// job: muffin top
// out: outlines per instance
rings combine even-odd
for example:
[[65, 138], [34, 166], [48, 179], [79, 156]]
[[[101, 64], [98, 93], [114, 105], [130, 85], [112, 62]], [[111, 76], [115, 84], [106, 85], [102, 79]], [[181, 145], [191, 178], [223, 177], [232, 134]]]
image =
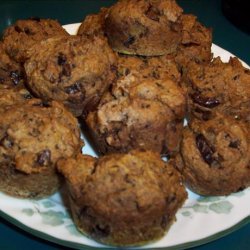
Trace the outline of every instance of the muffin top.
[[[224, 112], [229, 109], [242, 106], [249, 107], [250, 99], [250, 71], [242, 66], [241, 62], [236, 58], [230, 58], [229, 62], [225, 63], [217, 56], [211, 63], [204, 65], [199, 65], [193, 62], [187, 74], [186, 85], [189, 97], [191, 113], [196, 115], [197, 117], [201, 116], [204, 120], [214, 116], [217, 111]], [[242, 113], [243, 117], [234, 117], [239, 118], [249, 120], [249, 110], [245, 109], [245, 112]]]
[[82, 144], [80, 137], [80, 131], [76, 119], [60, 104], [56, 102], [45, 103], [38, 99], [28, 100], [25, 104], [17, 106], [13, 106], [4, 112], [0, 118], [0, 136], [1, 140], [0, 147], [0, 162], [3, 164], [15, 166], [15, 169], [28, 174], [33, 173], [38, 173], [48, 168], [54, 167], [57, 160], [62, 157], [70, 157], [80, 152]]
[[172, 166], [162, 161], [159, 154], [148, 151], [144, 151], [134, 150], [127, 154], [112, 154], [98, 159], [84, 155], [78, 155], [76, 159], [60, 160], [57, 165], [58, 170], [63, 174], [68, 184], [72, 204], [72, 208], [79, 220], [78, 225], [82, 231], [100, 241], [103, 242], [116, 245], [137, 245], [163, 236], [167, 226], [171, 223], [177, 210], [185, 200], [187, 195], [185, 189], [181, 183], [181, 178], [178, 172]]
[[179, 168], [188, 186], [196, 192], [202, 195], [227, 195], [233, 192], [236, 192], [250, 185], [250, 171], [249, 173], [250, 149], [249, 130], [243, 122], [237, 121], [227, 116], [221, 115], [217, 115], [216, 118], [206, 121], [195, 119], [190, 122], [189, 127], [185, 128], [180, 152], [183, 160], [183, 166]]
[[58, 37], [45, 40], [40, 43], [35, 45], [29, 53], [31, 53], [30, 59], [25, 64], [25, 68], [27, 75], [29, 87], [37, 96], [45, 100], [55, 100], [63, 102], [68, 109], [76, 116], [81, 115], [83, 111], [87, 112], [97, 105], [101, 96], [114, 80], [116, 76], [116, 57], [104, 38], [99, 37], [73, 36], [68, 37]]
[[177, 21], [182, 13], [182, 9], [178, 6], [174, 0], [121, 0], [109, 8], [109, 10], [105, 20], [105, 32], [108, 38], [109, 42], [113, 49], [121, 53], [128, 54], [132, 54], [148, 56], [154, 56], [172, 53], [176, 49], [181, 37], [179, 25]]

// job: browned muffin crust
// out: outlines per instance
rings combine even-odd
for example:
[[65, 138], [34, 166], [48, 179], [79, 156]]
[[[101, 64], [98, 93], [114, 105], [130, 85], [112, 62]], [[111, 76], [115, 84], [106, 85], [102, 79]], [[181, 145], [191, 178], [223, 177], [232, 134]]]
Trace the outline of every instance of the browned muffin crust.
[[12, 106], [17, 106], [22, 105], [29, 101], [29, 100], [33, 98], [29, 91], [27, 89], [16, 87], [18, 88], [13, 88], [7, 85], [8, 86], [2, 85], [0, 85], [0, 113], [4, 113], [7, 109], [14, 107]]
[[81, 24], [78, 30], [77, 35], [88, 35], [86, 36], [104, 35], [104, 29], [105, 17], [108, 11], [108, 8], [101, 8], [99, 13], [87, 15]]
[[121, 53], [142, 55], [149, 56], [153, 56], [173, 53], [176, 49], [181, 37], [180, 29], [178, 20], [183, 10], [178, 6], [174, 0], [119, 0], [117, 3], [110, 7], [105, 20], [105, 32], [108, 38], [110, 44], [113, 49]]
[[177, 53], [175, 59], [183, 73], [188, 70], [188, 65], [190, 61], [194, 61], [197, 63], [209, 63], [213, 56], [211, 52], [212, 40], [212, 29], [207, 28], [198, 21], [196, 16], [188, 14], [184, 14], [180, 16], [179, 21], [181, 25], [181, 41], [178, 46]]
[[64, 157], [70, 157], [80, 152], [82, 145], [80, 138], [80, 131], [76, 120], [71, 113], [66, 110], [63, 105], [56, 102], [48, 103], [44, 103], [38, 99], [33, 99], [22, 105], [14, 105], [3, 113], [0, 117], [0, 190], [10, 195], [23, 198], [41, 198], [50, 195], [56, 191], [61, 183], [55, 169], [55, 165], [58, 159]]
[[104, 38], [100, 37], [94, 37], [90, 38], [83, 36], [72, 36], [68, 37], [63, 37], [51, 38], [43, 41], [39, 44], [33, 46], [30, 59], [25, 64], [25, 69], [27, 74], [28, 84], [31, 90], [36, 95], [44, 100], [56, 100], [61, 102], [76, 116], [80, 116], [83, 112], [85, 113], [95, 108], [103, 94], [114, 80], [116, 76], [116, 57]]
[[0, 85], [4, 85], [12, 87], [18, 87], [16, 86], [23, 87], [25, 80], [25, 74], [23, 66], [11, 59], [5, 51], [4, 47], [3, 42], [0, 42]]
[[224, 113], [232, 116], [236, 119], [245, 121], [249, 123], [250, 119], [250, 114], [249, 110], [250, 104], [250, 71], [242, 66], [241, 62], [236, 58], [230, 58], [229, 62], [223, 63], [219, 57], [217, 57], [210, 63], [206, 65], [200, 65], [193, 63], [187, 74], [186, 86], [189, 97], [189, 106], [190, 114], [200, 119], [207, 120], [213, 118], [217, 112]]
[[187, 186], [197, 193], [203, 195], [229, 195], [230, 193], [242, 190], [250, 185], [250, 132], [245, 123], [240, 122], [225, 116], [217, 116], [217, 117], [208, 121], [201, 121], [197, 119], [192, 120], [189, 128], [186, 127], [183, 134], [183, 139], [180, 152], [181, 154], [182, 160], [177, 164]]
[[96, 240], [106, 244], [124, 246], [129, 246], [140, 245], [154, 241], [164, 236], [168, 227], [172, 224], [177, 211], [182, 205], [187, 196], [185, 189], [181, 183], [181, 179], [179, 174], [171, 164], [162, 161], [159, 154], [148, 151], [143, 152], [138, 150], [125, 154], [113, 154], [97, 159], [90, 156], [82, 155], [78, 155], [76, 159], [73, 158], [58, 162], [57, 167], [66, 179], [73, 218], [79, 230], [85, 234], [91, 236]]
[[100, 103], [95, 111], [88, 114], [86, 121], [88, 126], [92, 134], [93, 140], [99, 152], [102, 154], [113, 152], [127, 152], [132, 149], [139, 148], [147, 149], [159, 152], [163, 155], [172, 154], [178, 151], [181, 135], [186, 106], [185, 105], [185, 97], [181, 88], [173, 81], [167, 78], [163, 79], [147, 78], [142, 79], [132, 72], [132, 73], [120, 78], [113, 87], [110, 92], [103, 96]]
[[28, 58], [27, 51], [29, 49], [35, 44], [41, 41], [50, 37], [61, 36], [67, 36], [69, 35], [56, 20], [48, 19], [32, 18], [25, 20], [18, 20], [14, 25], [10, 26], [4, 31], [3, 38], [5, 49], [9, 56], [18, 62], [24, 62]]
[[171, 79], [180, 85], [181, 76], [176, 64], [175, 61], [167, 56], [155, 57], [147, 57], [131, 56], [119, 54], [118, 57], [118, 79], [126, 76], [130, 74], [136, 75], [137, 78], [143, 79], [147, 78], [151, 78], [159, 80], [167, 79]]

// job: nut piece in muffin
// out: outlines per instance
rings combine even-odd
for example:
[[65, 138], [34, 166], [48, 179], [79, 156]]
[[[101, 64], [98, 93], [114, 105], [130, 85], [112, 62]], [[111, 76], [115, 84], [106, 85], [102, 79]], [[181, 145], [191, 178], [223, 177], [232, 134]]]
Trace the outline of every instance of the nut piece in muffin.
[[77, 35], [85, 35], [89, 36], [102, 35], [104, 36], [104, 24], [106, 13], [107, 15], [108, 8], [101, 8], [100, 12], [97, 14], [93, 14], [87, 15], [81, 24], [78, 30]]
[[29, 86], [34, 94], [44, 100], [56, 100], [61, 102], [76, 116], [80, 116], [83, 112], [85, 113], [95, 108], [103, 94], [114, 80], [116, 76], [116, 57], [114, 53], [107, 43], [106, 39], [101, 37], [71, 36], [69, 37], [60, 37], [47, 39], [32, 47], [31, 56], [25, 64], [25, 68]]
[[23, 85], [25, 81], [25, 74], [24, 69], [20, 64], [16, 62], [8, 56], [4, 49], [3, 42], [0, 42], [0, 85], [4, 85], [12, 87], [16, 87], [19, 86], [23, 87]]
[[187, 68], [190, 61], [194, 61], [197, 63], [209, 63], [212, 58], [211, 48], [212, 44], [212, 30], [207, 28], [197, 21], [197, 17], [189, 14], [184, 14], [180, 17], [179, 21], [181, 25], [181, 33], [182, 35], [180, 44], [178, 45], [177, 54], [175, 59], [178, 64], [180, 69], [185, 72]]
[[80, 152], [82, 145], [79, 127], [76, 118], [60, 104], [56, 102], [44, 103], [38, 99], [33, 99], [22, 105], [14, 105], [3, 113], [0, 117], [0, 190], [12, 196], [23, 198], [40, 198], [48, 196], [54, 193], [60, 185], [60, 179], [56, 171], [55, 165], [58, 159], [64, 157], [72, 157]]
[[148, 151], [137, 151], [132, 151], [127, 154], [116, 154], [108, 155], [98, 159], [84, 155], [78, 155], [76, 159], [59, 160], [57, 166], [58, 170], [62, 173], [66, 180], [70, 202], [72, 215], [78, 229], [85, 234], [92, 237], [96, 240], [107, 244], [121, 246], [129, 246], [140, 245], [157, 240], [163, 236], [174, 221], [177, 210], [181, 207], [187, 196], [184, 186], [182, 185], [180, 175], [171, 164], [162, 161], [159, 154]]
[[200, 119], [207, 120], [213, 118], [217, 112], [229, 114], [238, 120], [247, 121], [249, 124], [250, 118], [250, 70], [245, 68], [237, 58], [230, 58], [229, 62], [223, 63], [219, 57], [217, 57], [210, 63], [206, 65], [199, 65], [194, 63], [189, 68], [185, 82], [187, 90], [189, 96], [188, 103], [190, 114]]
[[95, 111], [89, 113], [86, 120], [91, 135], [98, 151], [102, 154], [113, 152], [127, 152], [132, 149], [139, 148], [146, 149], [159, 152], [163, 155], [173, 154], [178, 151], [183, 127], [183, 120], [186, 108], [185, 96], [181, 88], [171, 78], [156, 79], [152, 77], [144, 78], [138, 77], [136, 73], [132, 73], [120, 78], [109, 92], [103, 96], [100, 103]]
[[175, 52], [178, 44], [181, 39], [180, 25], [178, 19], [182, 13], [182, 9], [178, 6], [174, 0], [120, 0], [115, 5], [111, 6], [105, 19], [105, 32], [112, 48], [116, 51], [126, 54], [132, 54], [148, 56], [153, 56], [167, 54]]
[[4, 31], [3, 38], [4, 46], [6, 51], [8, 55], [16, 61], [22, 63], [28, 58], [27, 51], [29, 49], [35, 44], [39, 42], [44, 39], [51, 37], [60, 36], [69, 36], [69, 35], [56, 20], [35, 18], [31, 18], [26, 20], [18, 20], [14, 25], [10, 26]]
[[237, 121], [230, 117], [222, 116], [217, 116], [217, 117], [208, 121], [203, 121], [196, 119], [192, 120], [188, 127], [184, 129], [180, 152], [182, 160], [178, 159], [177, 164], [187, 186], [195, 192], [202, 195], [229, 195], [230, 193], [239, 191], [249, 186], [250, 186], [250, 150], [249, 131], [245, 123]]

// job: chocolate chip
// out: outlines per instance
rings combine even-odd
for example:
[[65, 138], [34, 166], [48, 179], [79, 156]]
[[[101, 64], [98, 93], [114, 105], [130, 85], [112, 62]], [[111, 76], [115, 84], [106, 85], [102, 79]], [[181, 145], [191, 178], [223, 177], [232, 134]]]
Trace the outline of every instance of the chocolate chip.
[[209, 108], [213, 108], [219, 105], [220, 103], [221, 102], [217, 99], [212, 97], [204, 97], [200, 94], [196, 92], [196, 93], [190, 95], [191, 99], [192, 97], [193, 102], [199, 104], [201, 106]]
[[199, 134], [196, 137], [196, 143], [197, 147], [199, 150], [203, 159], [207, 164], [211, 166], [211, 164], [215, 161], [216, 161], [215, 157], [213, 155], [215, 151], [213, 147], [212, 147], [204, 136], [205, 135]]
[[74, 94], [78, 92], [81, 92], [81, 84], [77, 82], [72, 85], [67, 87], [64, 88], [66, 89], [64, 89], [66, 93], [72, 95], [70, 94]]
[[240, 144], [240, 141], [238, 140], [234, 140], [236, 141], [232, 141], [229, 143], [229, 147], [234, 148], [239, 148]]
[[45, 150], [44, 150], [38, 153], [36, 161], [40, 166], [46, 166], [50, 164], [51, 158], [51, 151], [47, 149]]
[[14, 28], [17, 33], [18, 31], [18, 33], [22, 32], [22, 30], [19, 26], [15, 26]]
[[153, 6], [151, 5], [149, 5], [149, 7], [145, 13], [146, 16], [150, 19], [154, 21], [160, 22], [159, 21], [159, 15], [161, 14], [159, 10]]
[[233, 80], [238, 80], [240, 77], [240, 75], [237, 75], [233, 77]]
[[125, 47], [129, 47], [131, 45], [135, 42], [135, 37], [133, 36], [129, 36], [127, 40], [123, 42], [123, 44]]
[[60, 65], [60, 66], [65, 64], [67, 60], [67, 58], [64, 54], [60, 53], [59, 54], [57, 60], [58, 65]]
[[128, 74], [130, 74], [130, 69], [128, 68], [126, 68], [124, 73], [126, 77]]
[[51, 103], [48, 101], [44, 101], [46, 100], [38, 102], [32, 104], [32, 106], [47, 107], [51, 107]]
[[21, 79], [22, 79], [22, 75], [19, 71], [15, 70], [17, 71], [11, 71], [9, 75], [14, 85], [18, 85]]
[[24, 30], [25, 34], [30, 35], [32, 35], [33, 34], [31, 30], [29, 28], [25, 27]]
[[66, 63], [63, 65], [62, 74], [63, 75], [69, 77], [71, 74], [71, 68], [70, 64]]

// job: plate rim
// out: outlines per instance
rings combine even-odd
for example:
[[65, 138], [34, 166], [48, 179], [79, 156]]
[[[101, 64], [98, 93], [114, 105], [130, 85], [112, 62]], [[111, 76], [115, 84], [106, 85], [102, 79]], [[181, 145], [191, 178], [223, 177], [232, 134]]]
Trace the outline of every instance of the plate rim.
[[[57, 238], [46, 233], [32, 228], [27, 226], [17, 219], [11, 216], [0, 210], [0, 216], [7, 221], [13, 225], [30, 234], [38, 238], [60, 245], [65, 247], [69, 247], [75, 249], [80, 250], [84, 249], [89, 250], [103, 249], [110, 250], [117, 249], [117, 247], [107, 246], [109, 245], [99, 246], [91, 246], [80, 243], [70, 241]], [[224, 230], [220, 231], [208, 236], [201, 239], [188, 242], [167, 247], [154, 247], [154, 250], [177, 250], [200, 246], [211, 242], [221, 238], [230, 234], [238, 230], [246, 225], [250, 223], [250, 215], [247, 216], [240, 221], [232, 226]], [[143, 248], [139, 247], [128, 247], [128, 249], [138, 250]], [[126, 247], [122, 247], [123, 249], [127, 249]]]

